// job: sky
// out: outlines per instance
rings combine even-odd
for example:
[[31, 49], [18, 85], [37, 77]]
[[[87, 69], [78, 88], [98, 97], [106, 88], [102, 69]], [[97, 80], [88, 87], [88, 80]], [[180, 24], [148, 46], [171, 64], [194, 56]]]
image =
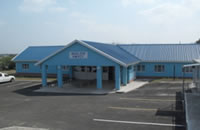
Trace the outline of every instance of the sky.
[[200, 0], [0, 0], [0, 53], [19, 53], [29, 46], [58, 45], [65, 45], [76, 39], [110, 43], [179, 43], [190, 43], [194, 42], [200, 38]]

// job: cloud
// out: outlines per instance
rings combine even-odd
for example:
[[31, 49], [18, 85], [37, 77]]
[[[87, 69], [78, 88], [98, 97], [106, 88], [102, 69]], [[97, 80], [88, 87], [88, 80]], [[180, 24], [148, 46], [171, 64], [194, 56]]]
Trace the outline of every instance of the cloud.
[[67, 8], [61, 7], [52, 7], [54, 8], [50, 8], [49, 11], [52, 12], [63, 12], [67, 11]]
[[170, 3], [159, 5], [150, 9], [144, 10], [145, 11], [141, 11], [138, 13], [144, 16], [151, 21], [157, 23], [166, 22], [170, 22], [183, 19], [186, 17], [191, 16], [193, 13], [190, 9], [184, 6], [176, 4], [168, 4]]
[[[132, 34], [130, 28], [122, 25], [117, 25], [113, 23], [114, 24], [105, 23], [101, 23], [101, 21], [97, 21], [94, 16], [88, 15], [90, 14], [86, 14], [79, 12], [73, 12], [70, 16], [78, 23], [75, 23], [80, 29], [84, 31], [84, 34], [82, 34], [83, 37], [87, 39], [101, 40], [113, 42], [130, 42], [132, 37], [133, 33]], [[85, 37], [83, 36], [88, 35]], [[112, 41], [110, 40], [113, 39]]]
[[199, 8], [196, 6], [200, 4], [200, 2], [196, 0], [182, 0], [184, 1], [174, 2], [170, 1], [161, 3], [156, 5], [153, 7], [148, 9], [142, 10], [137, 13], [140, 15], [145, 16], [145, 18], [149, 21], [153, 22], [154, 23], [173, 23], [187, 21], [190, 19], [194, 19], [196, 14], [198, 14]]
[[24, 0], [22, 4], [19, 7], [20, 10], [24, 12], [33, 12], [37, 13], [42, 12], [48, 10], [46, 11], [57, 12], [61, 12], [66, 11], [66, 8], [61, 7], [57, 6], [57, 4], [56, 0]]
[[159, 0], [121, 0], [122, 6], [125, 7], [135, 4], [153, 4]]

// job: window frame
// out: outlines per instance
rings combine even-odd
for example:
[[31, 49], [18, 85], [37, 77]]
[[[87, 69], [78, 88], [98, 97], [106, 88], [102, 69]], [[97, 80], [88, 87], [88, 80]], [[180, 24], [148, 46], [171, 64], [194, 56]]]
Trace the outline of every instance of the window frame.
[[62, 70], [64, 71], [68, 71], [69, 70], [69, 66], [64, 66], [66, 65], [62, 66]]
[[164, 73], [165, 71], [165, 65], [159, 64], [155, 65], [154, 66], [154, 72], [157, 73]]
[[145, 72], [145, 65], [137, 65], [136, 67], [136, 71], [139, 72]]
[[29, 70], [30, 67], [29, 64], [22, 64], [22, 69], [25, 70]]
[[191, 67], [185, 67], [187, 68], [182, 68], [182, 73], [193, 73], [193, 68]]

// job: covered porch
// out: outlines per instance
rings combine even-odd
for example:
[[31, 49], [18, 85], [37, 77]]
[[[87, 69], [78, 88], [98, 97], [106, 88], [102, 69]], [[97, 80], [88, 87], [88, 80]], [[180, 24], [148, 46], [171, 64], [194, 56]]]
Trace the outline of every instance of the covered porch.
[[[86, 87], [88, 87], [96, 89], [109, 89], [109, 90], [113, 89], [118, 90], [120, 89], [121, 81], [121, 76], [120, 71], [121, 73], [120, 66], [76, 66], [58, 65], [56, 66], [57, 72], [57, 84], [53, 85], [61, 88], [66, 87], [66, 86], [70, 87], [74, 86], [75, 88], [80, 87], [88, 88]], [[49, 87], [47, 84], [47, 72], [48, 66], [46, 65], [42, 65], [42, 86], [45, 87]], [[68, 72], [66, 73], [64, 75], [63, 70], [64, 68], [65, 70], [64, 71], [66, 72], [66, 67]], [[127, 80], [127, 75], [123, 78], [123, 79]], [[124, 82], [127, 84], [128, 81]], [[68, 76], [63, 76], [66, 75]]]
[[[116, 46], [105, 44], [86, 42], [75, 40], [62, 49], [40, 61], [36, 65], [41, 65], [42, 85], [43, 87], [47, 87], [47, 72], [48, 66], [55, 66], [56, 70], [57, 80], [57, 84], [58, 88], [62, 88], [64, 86], [64, 82], [67, 81], [75, 82], [77, 84], [81, 84], [79, 80], [85, 80], [90, 84], [89, 80], [93, 80], [94, 88], [98, 90], [107, 89], [105, 81], [111, 81], [115, 84], [111, 88], [116, 90], [120, 90], [121, 85], [127, 86], [127, 84], [135, 79], [134, 65], [140, 62], [138, 58], [133, 57], [128, 53], [124, 51]], [[63, 68], [67, 68], [68, 73], [67, 78], [63, 78], [65, 73], [63, 73]], [[85, 87], [87, 85], [81, 85]]]
[[35, 92], [50, 93], [64, 94], [68, 94], [89, 95], [101, 95], [117, 93], [127, 93], [134, 90], [139, 88], [143, 86], [148, 83], [148, 81], [138, 80], [137, 80], [126, 85], [127, 86], [121, 85], [120, 90], [117, 90], [112, 87], [115, 85], [114, 81], [102, 81], [104, 85], [103, 88], [104, 89], [96, 89], [96, 85], [95, 81], [88, 81], [90, 82], [83, 80], [85, 81], [78, 81], [79, 82], [77, 85], [77, 81], [72, 81], [65, 82], [61, 88], [56, 85], [58, 84], [52, 84], [47, 87], [43, 87], [37, 90], [35, 90]]

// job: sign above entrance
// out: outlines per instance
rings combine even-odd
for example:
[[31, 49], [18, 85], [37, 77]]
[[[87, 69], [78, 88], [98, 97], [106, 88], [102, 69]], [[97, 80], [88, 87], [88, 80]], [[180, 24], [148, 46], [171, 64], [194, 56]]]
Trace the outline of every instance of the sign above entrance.
[[74, 52], [69, 52], [69, 58], [72, 59], [87, 59], [88, 57], [88, 52], [84, 51], [72, 51]]

